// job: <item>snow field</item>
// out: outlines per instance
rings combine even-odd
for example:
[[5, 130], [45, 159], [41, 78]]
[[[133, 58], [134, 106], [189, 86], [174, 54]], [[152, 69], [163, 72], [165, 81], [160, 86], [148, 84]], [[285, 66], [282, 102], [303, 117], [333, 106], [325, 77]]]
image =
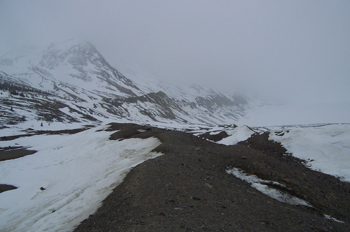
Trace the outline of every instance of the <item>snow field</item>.
[[2, 231], [71, 231], [83, 220], [98, 209], [103, 199], [111, 193], [114, 187], [120, 183], [131, 168], [146, 160], [162, 154], [150, 152], [161, 143], [157, 138], [139, 139], [129, 139], [121, 141], [109, 141], [109, 135], [115, 132], [100, 131], [103, 127], [95, 128], [73, 135], [44, 135], [20, 138], [12, 141], [0, 141], [1, 146], [12, 146], [16, 144], [39, 151], [37, 153], [17, 159], [0, 162], [0, 183], [17, 186], [17, 189], [0, 193], [0, 227]]
[[[334, 176], [341, 177], [342, 180], [350, 182], [350, 124], [332, 124], [328, 125], [324, 125], [303, 127], [284, 127], [279, 129], [284, 133], [281, 137], [272, 131], [269, 138], [282, 144], [293, 156], [309, 161], [308, 165], [311, 169], [323, 172]], [[278, 129], [274, 128], [274, 132]]]

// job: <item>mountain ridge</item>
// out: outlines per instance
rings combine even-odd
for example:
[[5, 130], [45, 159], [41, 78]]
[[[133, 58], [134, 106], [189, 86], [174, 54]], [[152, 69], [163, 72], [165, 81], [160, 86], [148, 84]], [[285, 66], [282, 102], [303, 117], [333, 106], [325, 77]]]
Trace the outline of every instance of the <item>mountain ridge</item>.
[[[54, 117], [43, 118], [39, 116], [41, 111], [46, 111], [52, 114], [68, 114], [59, 110], [68, 107], [69, 111], [76, 113], [76, 122], [91, 123], [101, 122], [105, 119], [136, 121], [145, 123], [154, 122], [172, 122], [188, 124], [220, 124], [224, 123], [231, 124], [244, 114], [245, 107], [248, 103], [247, 99], [234, 93], [227, 95], [211, 89], [206, 89], [198, 85], [183, 88], [162, 82], [158, 83], [130, 79], [109, 64], [93, 45], [87, 41], [74, 39], [51, 45], [43, 51], [34, 53], [32, 48], [25, 56], [26, 51], [17, 55], [13, 52], [0, 58], [0, 70], [2, 98], [1, 105], [7, 105], [4, 103], [15, 95], [17, 99], [12, 101], [37, 102], [35, 110], [37, 116], [20, 115], [32, 120], [52, 122], [58, 121], [65, 122]], [[53, 110], [44, 106], [49, 101], [63, 108]], [[30, 95], [32, 91], [42, 93], [45, 99], [35, 99], [35, 95]], [[2, 115], [1, 122], [2, 126], [6, 126], [6, 114]], [[3, 107], [3, 112], [10, 114], [7, 107]], [[16, 120], [11, 124], [18, 124], [24, 121]], [[16, 111], [16, 103], [11, 109]], [[25, 104], [21, 104], [22, 109], [25, 109]], [[91, 117], [90, 122], [84, 119]]]

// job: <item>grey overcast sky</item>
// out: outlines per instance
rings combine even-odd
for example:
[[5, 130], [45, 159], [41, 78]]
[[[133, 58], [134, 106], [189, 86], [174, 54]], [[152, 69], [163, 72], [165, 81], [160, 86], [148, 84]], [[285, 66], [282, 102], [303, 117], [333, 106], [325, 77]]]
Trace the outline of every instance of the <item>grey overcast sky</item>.
[[50, 1], [26, 0], [0, 0], [0, 55], [15, 47], [25, 44], [48, 45], [53, 42], [61, 41], [72, 38], [82, 38], [93, 43], [112, 66], [118, 67], [118, 61], [122, 60], [142, 67], [162, 80], [174, 80], [180, 83], [190, 84], [197, 83], [220, 90], [248, 92], [269, 97], [293, 102], [316, 101], [350, 101], [350, 0], [252, 0], [248, 1], [220, 0], [106, 0], [55, 0]]

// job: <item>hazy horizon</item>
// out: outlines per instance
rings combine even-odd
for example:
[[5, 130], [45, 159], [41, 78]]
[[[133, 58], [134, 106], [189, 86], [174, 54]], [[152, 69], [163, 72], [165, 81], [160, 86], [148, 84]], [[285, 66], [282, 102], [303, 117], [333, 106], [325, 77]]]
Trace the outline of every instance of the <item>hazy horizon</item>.
[[21, 45], [27, 44], [46, 46], [54, 42], [62, 41], [72, 38], [81, 38], [91, 42], [113, 67], [119, 68], [121, 61], [141, 67], [160, 79], [175, 81], [185, 85], [198, 84], [224, 91], [236, 91], [263, 96], [267, 99], [289, 102], [329, 102], [350, 101], [350, 30], [350, 1], [342, 1], [240, 1], [107, 1], [23, 1], [0, 1], [0, 51], [1, 55]]

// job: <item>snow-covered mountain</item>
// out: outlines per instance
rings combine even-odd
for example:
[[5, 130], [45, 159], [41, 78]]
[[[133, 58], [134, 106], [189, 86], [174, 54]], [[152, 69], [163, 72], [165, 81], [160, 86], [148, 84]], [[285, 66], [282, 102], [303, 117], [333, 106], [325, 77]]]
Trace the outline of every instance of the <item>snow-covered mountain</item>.
[[103, 121], [118, 120], [140, 122], [144, 123], [161, 122], [186, 124], [190, 123], [203, 124], [231, 124], [244, 114], [244, 108], [247, 103], [246, 98], [233, 94], [226, 94], [199, 86], [178, 86], [159, 81], [143, 79], [134, 80], [124, 75], [108, 63], [92, 44], [83, 40], [75, 39], [51, 45], [42, 51], [28, 47], [6, 54], [0, 58], [1, 126], [23, 124], [32, 120], [47, 123], [59, 122], [72, 123], [97, 124]]
[[[310, 105], [302, 107], [290, 106], [262, 105], [256, 100], [250, 100], [233, 93], [227, 94], [198, 86], [180, 86], [151, 78], [141, 71], [112, 67], [91, 43], [79, 40], [72, 40], [52, 45], [42, 50], [26, 47], [0, 57], [0, 149], [2, 153], [0, 165], [0, 193], [0, 231], [71, 231], [98, 208], [105, 197], [121, 182], [130, 169], [148, 159], [167, 154], [167, 149], [164, 154], [152, 151], [163, 142], [155, 136], [159, 127], [184, 131], [202, 138], [199, 145], [188, 139], [191, 151], [201, 153], [204, 157], [210, 154], [203, 151], [215, 143], [229, 145], [241, 144], [237, 157], [255, 173], [254, 167], [264, 167], [269, 174], [271, 168], [254, 161], [253, 156], [262, 157], [269, 148], [282, 162], [291, 155], [300, 159], [305, 166], [337, 177], [337, 188], [350, 181], [349, 155], [350, 147], [349, 103]], [[257, 190], [280, 202], [308, 207], [318, 207], [316, 198], [301, 194], [304, 200], [294, 198], [279, 191], [288, 185], [294, 188], [306, 185], [291, 180], [303, 177], [308, 182], [306, 173], [298, 172], [296, 176], [287, 176], [276, 180], [259, 178], [231, 165], [231, 161], [227, 159], [227, 175], [232, 174], [237, 178], [248, 183]], [[349, 217], [334, 211], [315, 208], [322, 219], [341, 224], [344, 228], [348, 226]], [[154, 125], [158, 128], [129, 124], [127, 132], [122, 133], [121, 139], [114, 140], [114, 135], [119, 128], [107, 123], [112, 121]], [[314, 192], [320, 193], [327, 204], [331, 204], [335, 192], [325, 193], [318, 185]], [[280, 142], [285, 148], [286, 154], [277, 154], [276, 146], [269, 147], [271, 141]], [[211, 162], [209, 170], [199, 169], [210, 180], [208, 173], [214, 166]], [[143, 134], [148, 132], [153, 136], [143, 140]], [[100, 126], [82, 131], [91, 124]], [[297, 207], [294, 212], [301, 212], [305, 208]], [[206, 143], [201, 147], [204, 139], [214, 143]], [[243, 146], [249, 147], [249, 151], [244, 151]], [[140, 138], [128, 138], [140, 134]], [[181, 150], [184, 144], [180, 140]]]

